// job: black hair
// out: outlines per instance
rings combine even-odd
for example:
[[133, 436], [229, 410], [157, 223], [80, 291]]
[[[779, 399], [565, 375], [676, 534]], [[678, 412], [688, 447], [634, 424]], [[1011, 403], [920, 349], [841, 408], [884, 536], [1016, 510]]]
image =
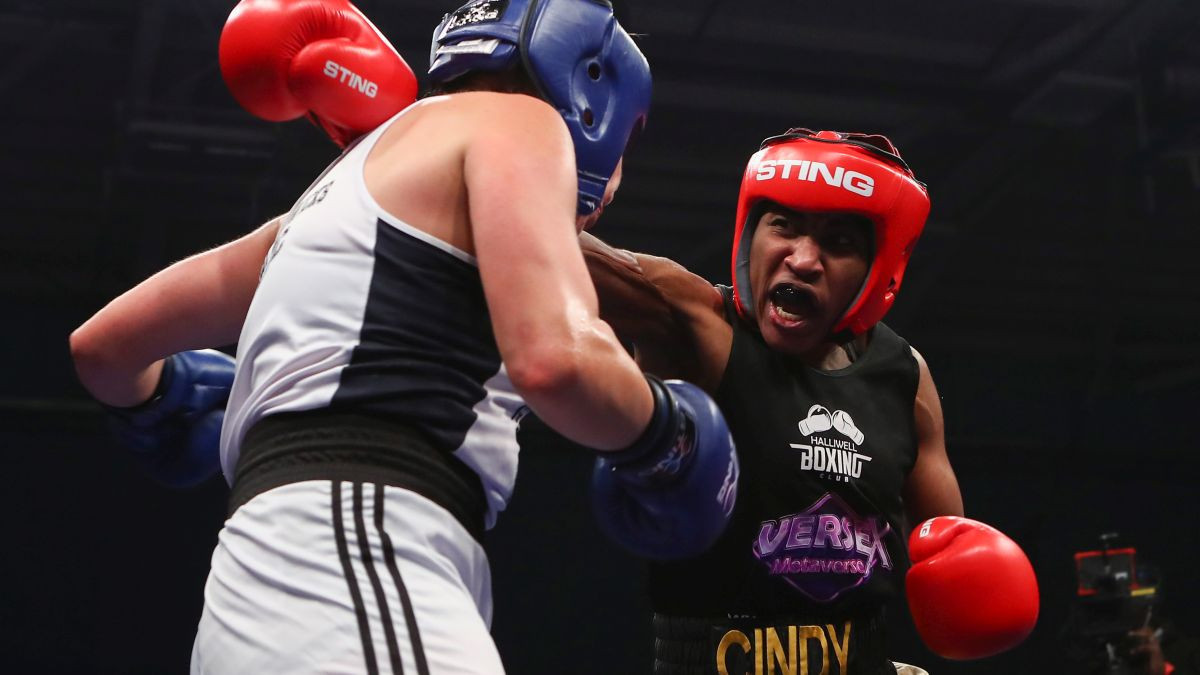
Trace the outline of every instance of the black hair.
[[427, 91], [425, 96], [432, 96], [474, 91], [490, 91], [494, 92], [523, 94], [545, 99], [524, 67], [518, 62], [502, 70], [495, 71], [483, 70], [470, 71], [451, 80], [433, 85]]

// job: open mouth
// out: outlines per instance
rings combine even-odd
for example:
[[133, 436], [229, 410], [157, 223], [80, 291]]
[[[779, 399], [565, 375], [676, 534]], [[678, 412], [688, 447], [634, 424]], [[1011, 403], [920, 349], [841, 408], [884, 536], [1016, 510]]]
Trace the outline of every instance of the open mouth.
[[777, 317], [787, 322], [798, 323], [815, 315], [820, 309], [815, 295], [812, 291], [784, 283], [774, 286], [769, 295], [769, 300], [773, 311]]

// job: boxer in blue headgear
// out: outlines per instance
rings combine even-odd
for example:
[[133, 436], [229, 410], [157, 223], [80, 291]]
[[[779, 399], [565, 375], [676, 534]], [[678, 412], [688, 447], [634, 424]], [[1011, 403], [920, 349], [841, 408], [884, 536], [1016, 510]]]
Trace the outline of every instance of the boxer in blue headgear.
[[[291, 211], [237, 241], [176, 263], [110, 303], [71, 335], [72, 352], [83, 384], [125, 422], [119, 432], [148, 465], [199, 471], [186, 460], [218, 456], [231, 490], [230, 512], [214, 553], [192, 660], [192, 673], [410, 672], [494, 675], [504, 670], [487, 628], [491, 615], [490, 571], [480, 538], [508, 503], [517, 471], [516, 423], [529, 408], [561, 435], [598, 451], [597, 492], [603, 495], [605, 527], [614, 538], [644, 556], [666, 558], [696, 555], [719, 537], [734, 507], [739, 464], [723, 417], [709, 396], [691, 384], [645, 377], [600, 315], [577, 235], [599, 216], [620, 182], [622, 152], [644, 118], [649, 94], [649, 68], [604, 1], [586, 0], [501, 0], [474, 3], [448, 16], [436, 33], [431, 73], [444, 93], [417, 102], [354, 142], [300, 195]], [[177, 351], [237, 342], [236, 366], [218, 354]]]
[[472, 71], [503, 71], [520, 63], [540, 96], [558, 110], [566, 122], [574, 144], [579, 182], [578, 214], [587, 216], [601, 206], [606, 186], [624, 152], [631, 135], [644, 126], [650, 100], [651, 80], [648, 63], [627, 32], [616, 22], [611, 5], [603, 0], [474, 0], [446, 16], [433, 34], [429, 74], [434, 83], [445, 83]]

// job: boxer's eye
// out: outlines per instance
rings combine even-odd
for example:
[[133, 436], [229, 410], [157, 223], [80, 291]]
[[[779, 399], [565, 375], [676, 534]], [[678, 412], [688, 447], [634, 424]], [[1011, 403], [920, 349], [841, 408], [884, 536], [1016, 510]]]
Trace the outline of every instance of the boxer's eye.
[[794, 223], [789, 219], [783, 216], [775, 216], [768, 221], [768, 225], [776, 230], [789, 231], [794, 228]]
[[825, 248], [839, 252], [849, 252], [856, 249], [856, 238], [851, 235], [844, 233], [836, 233], [827, 237], [824, 243]]
[[869, 252], [869, 237], [864, 226], [857, 223], [844, 222], [831, 224], [822, 237], [821, 246], [831, 252], [844, 255], [858, 255], [867, 256]]

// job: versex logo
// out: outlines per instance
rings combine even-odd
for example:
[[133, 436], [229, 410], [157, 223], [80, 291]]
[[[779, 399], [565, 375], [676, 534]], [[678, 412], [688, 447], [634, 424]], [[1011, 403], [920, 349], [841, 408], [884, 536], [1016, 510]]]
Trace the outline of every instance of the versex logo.
[[875, 183], [874, 177], [855, 171], [848, 171], [843, 167], [837, 166], [831, 171], [827, 164], [806, 160], [782, 160], [763, 160], [758, 164], [755, 178], [760, 181], [776, 179], [775, 178], [814, 182], [819, 178], [828, 185], [841, 188], [864, 197], [871, 197]]
[[781, 578], [811, 598], [820, 602], [829, 602], [845, 591], [865, 583], [876, 569], [891, 570], [893, 566], [892, 554], [888, 549], [887, 536], [891, 531], [891, 525], [879, 515], [861, 516], [837, 494], [828, 492], [806, 510], [763, 521], [752, 545], [752, 552], [767, 568], [769, 575]]

